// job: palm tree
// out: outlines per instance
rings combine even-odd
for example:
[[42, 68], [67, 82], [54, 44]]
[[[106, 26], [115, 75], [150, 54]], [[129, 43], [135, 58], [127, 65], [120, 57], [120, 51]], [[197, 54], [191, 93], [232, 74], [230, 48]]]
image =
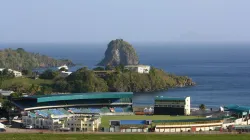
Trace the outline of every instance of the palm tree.
[[199, 107], [200, 110], [205, 110], [206, 108], [207, 107], [203, 104], [202, 103]]

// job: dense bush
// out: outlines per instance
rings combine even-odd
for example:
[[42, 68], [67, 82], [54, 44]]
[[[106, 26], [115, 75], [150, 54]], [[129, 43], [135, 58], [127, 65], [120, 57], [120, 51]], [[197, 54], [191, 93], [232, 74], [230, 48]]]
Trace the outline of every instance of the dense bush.
[[53, 71], [49, 69], [45, 71], [39, 76], [39, 78], [44, 79], [52, 79], [56, 78], [59, 74], [59, 72], [57, 71]]

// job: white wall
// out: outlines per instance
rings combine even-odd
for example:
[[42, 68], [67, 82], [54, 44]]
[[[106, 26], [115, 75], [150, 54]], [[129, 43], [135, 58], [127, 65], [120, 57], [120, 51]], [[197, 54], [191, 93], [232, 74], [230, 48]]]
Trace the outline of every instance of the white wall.
[[190, 104], [191, 100], [190, 102], [191, 98], [190, 97], [186, 97], [185, 102], [185, 108], [184, 109], [185, 115], [190, 115], [190, 111], [191, 113], [190, 109], [191, 103]]
[[0, 128], [5, 128], [5, 125], [1, 123], [0, 124]]
[[149, 73], [150, 69], [150, 66], [146, 65], [127, 65], [129, 66], [125, 66], [125, 68], [130, 70], [133, 71], [140, 73]]

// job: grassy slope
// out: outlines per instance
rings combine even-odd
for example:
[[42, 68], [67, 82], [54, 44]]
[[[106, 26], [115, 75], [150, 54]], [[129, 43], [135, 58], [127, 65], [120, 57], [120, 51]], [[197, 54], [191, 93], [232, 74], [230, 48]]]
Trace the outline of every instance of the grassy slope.
[[250, 135], [175, 135], [147, 134], [2, 134], [0, 137], [1, 140], [45, 140], [43, 139], [50, 140], [167, 140], [165, 139], [172, 140], [249, 140]]
[[130, 116], [102, 116], [102, 126], [104, 127], [108, 127], [109, 125], [109, 120], [172, 120], [189, 119], [193, 119], [198, 117], [190, 116], [174, 116], [158, 115], [151, 116], [137, 115], [132, 115]]
[[36, 79], [36, 80], [28, 78], [23, 78], [19, 77], [21, 78], [15, 78], [8, 80], [6, 80], [4, 81], [2, 87], [3, 85], [3, 89], [5, 89], [9, 87], [14, 84], [18, 84], [23, 85], [24, 88], [28, 88], [33, 84], [39, 84], [37, 85], [46, 84], [52, 84], [53, 82], [54, 81], [50, 80]]

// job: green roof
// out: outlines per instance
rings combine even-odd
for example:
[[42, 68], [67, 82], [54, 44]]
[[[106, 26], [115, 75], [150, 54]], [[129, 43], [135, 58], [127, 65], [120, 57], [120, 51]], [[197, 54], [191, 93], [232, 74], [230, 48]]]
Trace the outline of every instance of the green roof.
[[47, 95], [37, 96], [33, 96], [23, 97], [26, 98], [37, 99], [37, 103], [44, 102], [58, 101], [65, 100], [71, 100], [88, 99], [97, 99], [120, 98], [132, 98], [133, 94], [133, 92], [95, 92], [91, 93], [79, 93], [65, 94]]
[[169, 100], [173, 101], [171, 100], [175, 101], [184, 100], [187, 98], [185, 97], [167, 97], [161, 96], [157, 96], [156, 95], [155, 100], [168, 100], [171, 101]]
[[232, 105], [225, 106], [225, 108], [226, 110], [238, 113], [242, 113], [245, 112], [250, 113], [250, 107], [248, 106], [240, 106], [232, 104]]

